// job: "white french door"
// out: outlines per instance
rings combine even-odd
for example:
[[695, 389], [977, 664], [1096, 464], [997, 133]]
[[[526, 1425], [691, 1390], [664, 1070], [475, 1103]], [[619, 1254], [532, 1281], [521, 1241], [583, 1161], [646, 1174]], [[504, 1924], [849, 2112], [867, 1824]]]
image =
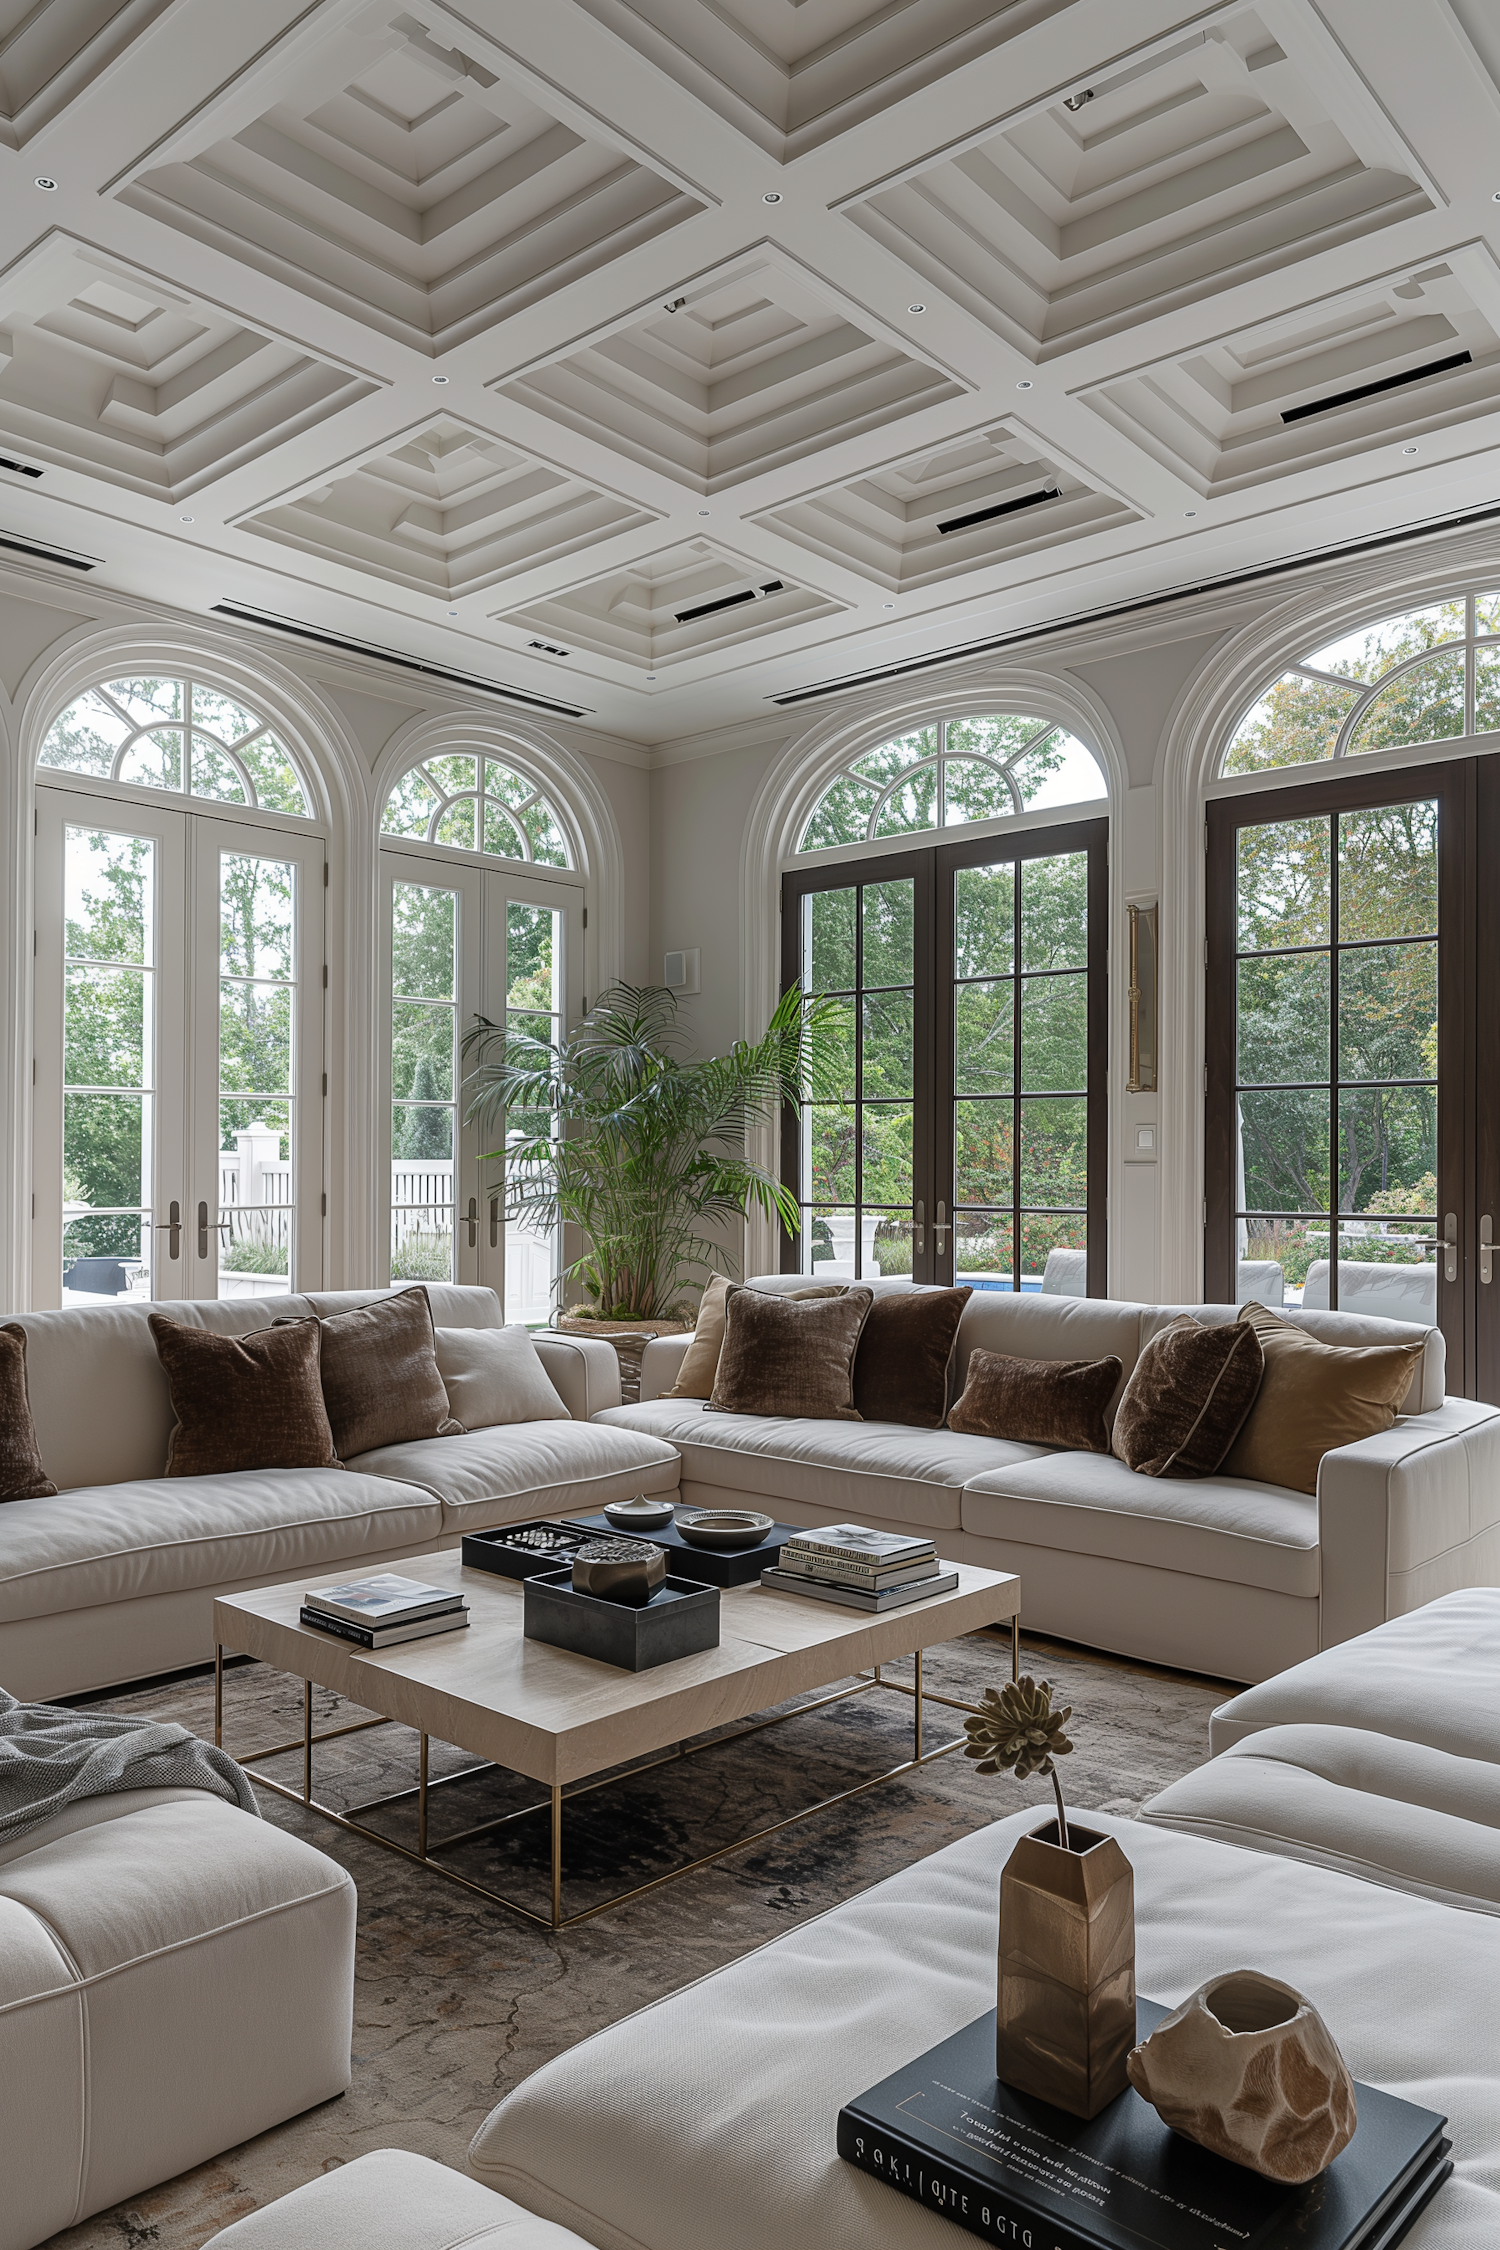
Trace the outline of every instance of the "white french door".
[[32, 1304], [101, 1305], [125, 1294], [162, 1299], [278, 1294], [321, 1285], [323, 1269], [324, 1097], [324, 841], [298, 824], [223, 819], [93, 791], [38, 788]]
[[501, 1296], [507, 1320], [540, 1325], [551, 1313], [561, 1252], [556, 1241], [503, 1219], [504, 1151], [466, 1121], [462, 1041], [478, 1017], [526, 1025], [553, 1040], [582, 1012], [582, 890], [574, 883], [454, 861], [449, 855], [381, 851], [383, 1073], [379, 1100], [389, 1135], [381, 1175], [390, 1278], [481, 1282]]

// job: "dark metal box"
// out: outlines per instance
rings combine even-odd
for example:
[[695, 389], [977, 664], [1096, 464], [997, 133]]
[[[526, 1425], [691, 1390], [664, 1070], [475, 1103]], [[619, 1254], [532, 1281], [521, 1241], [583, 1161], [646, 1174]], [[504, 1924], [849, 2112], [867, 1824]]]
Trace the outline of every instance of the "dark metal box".
[[621, 1668], [640, 1671], [720, 1645], [720, 1589], [670, 1575], [643, 1607], [602, 1599], [573, 1590], [570, 1570], [529, 1576], [524, 1587], [524, 1635]]
[[[779, 1563], [782, 1547], [801, 1527], [777, 1523], [760, 1544], [750, 1549], [720, 1550], [698, 1547], [688, 1542], [673, 1523], [646, 1530], [632, 1531], [627, 1535], [660, 1545], [667, 1551], [669, 1571], [678, 1570], [687, 1578], [725, 1588], [758, 1584], [762, 1569]], [[570, 1527], [586, 1530], [590, 1537], [620, 1537], [623, 1529], [602, 1514], [565, 1519]]]
[[[462, 1535], [461, 1564], [518, 1580], [571, 1567], [573, 1554], [600, 1535], [556, 1520], [541, 1519]], [[547, 1545], [540, 1544], [541, 1535], [547, 1535]]]

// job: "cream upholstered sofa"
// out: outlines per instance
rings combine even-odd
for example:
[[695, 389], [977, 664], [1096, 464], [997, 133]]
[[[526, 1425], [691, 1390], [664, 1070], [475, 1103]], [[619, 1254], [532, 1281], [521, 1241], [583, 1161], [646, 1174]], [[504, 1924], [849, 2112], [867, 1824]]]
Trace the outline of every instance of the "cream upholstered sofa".
[[154, 1788], [85, 1799], [0, 1849], [0, 2250], [23, 2250], [344, 2091], [349, 2083], [356, 1901], [349, 1875], [313, 1847], [202, 1790]]
[[[759, 1507], [803, 1526], [840, 1519], [932, 1533], [942, 1556], [1019, 1573], [1025, 1624], [1088, 1645], [1229, 1679], [1258, 1681], [1455, 1587], [1500, 1581], [1500, 1411], [1446, 1396], [1441, 1331], [1354, 1315], [1286, 1310], [1284, 1316], [1332, 1344], [1422, 1340], [1424, 1352], [1394, 1429], [1324, 1456], [1316, 1496], [1223, 1476], [1191, 1481], [1141, 1477], [1113, 1457], [888, 1424], [753, 1418], [707, 1412], [700, 1401], [668, 1398], [687, 1340], [659, 1339], [645, 1348], [640, 1404], [607, 1408], [599, 1420], [671, 1443], [681, 1454], [684, 1503]], [[1042, 1360], [1121, 1358], [1123, 1385], [1148, 1339], [1183, 1310], [1210, 1324], [1234, 1318], [1234, 1306], [1153, 1307], [1113, 1300], [976, 1291], [962, 1315], [950, 1371], [950, 1404], [975, 1347]], [[799, 1276], [761, 1277], [758, 1289], [797, 1288]]]
[[[199, 1663], [213, 1656], [212, 1601], [232, 1590], [387, 1562], [457, 1544], [465, 1530], [535, 1515], [590, 1510], [639, 1490], [677, 1492], [678, 1453], [662, 1439], [590, 1420], [619, 1399], [618, 1361], [604, 1340], [541, 1336], [537, 1348], [569, 1415], [387, 1447], [337, 1468], [263, 1471], [181, 1479], [163, 1476], [173, 1412], [147, 1320], [151, 1310], [221, 1333], [243, 1334], [283, 1317], [335, 1314], [384, 1294], [369, 1292], [160, 1305], [124, 1301], [87, 1309], [25, 1314], [29, 1392], [41, 1455], [58, 1495], [0, 1506], [0, 1683], [24, 1701], [80, 1692]], [[491, 1290], [431, 1284], [428, 1291], [437, 1327], [499, 1327], [502, 1308]]]

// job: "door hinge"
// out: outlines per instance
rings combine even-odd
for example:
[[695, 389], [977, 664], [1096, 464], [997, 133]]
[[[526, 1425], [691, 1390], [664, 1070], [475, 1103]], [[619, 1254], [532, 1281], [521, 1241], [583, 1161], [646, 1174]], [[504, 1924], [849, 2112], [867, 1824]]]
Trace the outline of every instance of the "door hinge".
[[329, 968], [326, 962], [323, 966], [322, 978], [323, 988], [326, 991], [329, 987]]
[[34, 835], [39, 835], [39, 808], [34, 808]]
[[325, 861], [323, 867], [323, 885], [325, 889], [329, 887], [329, 864]]
[[1204, 946], [1204, 961], [1206, 967], [1210, 962], [1210, 941], [1205, 937]]
[[321, 1216], [326, 1218], [328, 1214], [328, 1197], [326, 1191], [321, 1195]]
[[31, 1078], [34, 1087], [37, 1080], [37, 1063], [35, 1057], [33, 1060]]
[[329, 1081], [328, 1074], [325, 1070], [322, 1075], [322, 1094], [326, 1099], [329, 1089]]
[[34, 1222], [36, 1215], [36, 1197], [34, 1192], [31, 1197], [31, 1217]]
[[1205, 855], [1208, 852], [1210, 843], [1209, 832], [1209, 823], [1205, 816], [1204, 829], [1204, 845]]
[[1209, 1090], [1209, 1071], [1207, 1066], [1205, 1066], [1203, 1076], [1203, 1090], [1206, 1097]]
[[1202, 1207], [1202, 1224], [1206, 1229], [1207, 1219], [1207, 1203], [1205, 1197]]
[[586, 906], [582, 910], [582, 927], [587, 930], [588, 924], [588, 910]]
[[36, 957], [38, 950], [37, 932], [34, 929], [33, 938], [33, 948], [34, 958]]

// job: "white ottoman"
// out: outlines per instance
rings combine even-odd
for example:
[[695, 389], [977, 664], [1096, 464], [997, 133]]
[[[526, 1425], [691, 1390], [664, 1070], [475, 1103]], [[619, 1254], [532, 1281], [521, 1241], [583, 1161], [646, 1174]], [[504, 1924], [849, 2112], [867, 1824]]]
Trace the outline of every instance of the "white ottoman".
[[1341, 1870], [1367, 1880], [1485, 1913], [1500, 1914], [1500, 1764], [1346, 1726], [1290, 1725], [1259, 1730], [1172, 1785], [1145, 1806], [1140, 1817], [1149, 1824]]
[[5, 1850], [0, 1866], [0, 2250], [21, 2250], [345, 2090], [350, 2078], [355, 1887], [341, 1868], [309, 1846], [203, 1791], [146, 1790], [87, 1800]]
[[[834, 2153], [835, 2118], [841, 2104], [994, 2004], [999, 1870], [1016, 1839], [1044, 1816], [1041, 1804], [983, 1830], [545, 2064], [493, 2112], [470, 2148], [475, 2172], [533, 2210], [571, 2225], [600, 2250], [955, 2250], [964, 2239], [946, 2219], [843, 2164]], [[1407, 2238], [1413, 2250], [1495, 2250], [1500, 2225], [1500, 1921], [1400, 1894], [1344, 1875], [1090, 1812], [1089, 1825], [1115, 1833], [1135, 1867], [1140, 1992], [1173, 2005], [1213, 1972], [1250, 1964], [1292, 1981], [1320, 2007], [1356, 2074], [1449, 2116], [1457, 2170]]]
[[1344, 1726], [1418, 1742], [1465, 1757], [1500, 1761], [1500, 1588], [1477, 1588], [1452, 1593], [1316, 1655], [1234, 1697], [1212, 1715], [1210, 1749], [1213, 1756], [1263, 1727], [1305, 1723]]
[[246, 2216], [212, 2238], [216, 2250], [459, 2250], [576, 2250], [589, 2250], [581, 2237], [528, 2212], [471, 2179], [429, 2159], [402, 2151], [373, 2152], [314, 2180], [289, 2195]]

